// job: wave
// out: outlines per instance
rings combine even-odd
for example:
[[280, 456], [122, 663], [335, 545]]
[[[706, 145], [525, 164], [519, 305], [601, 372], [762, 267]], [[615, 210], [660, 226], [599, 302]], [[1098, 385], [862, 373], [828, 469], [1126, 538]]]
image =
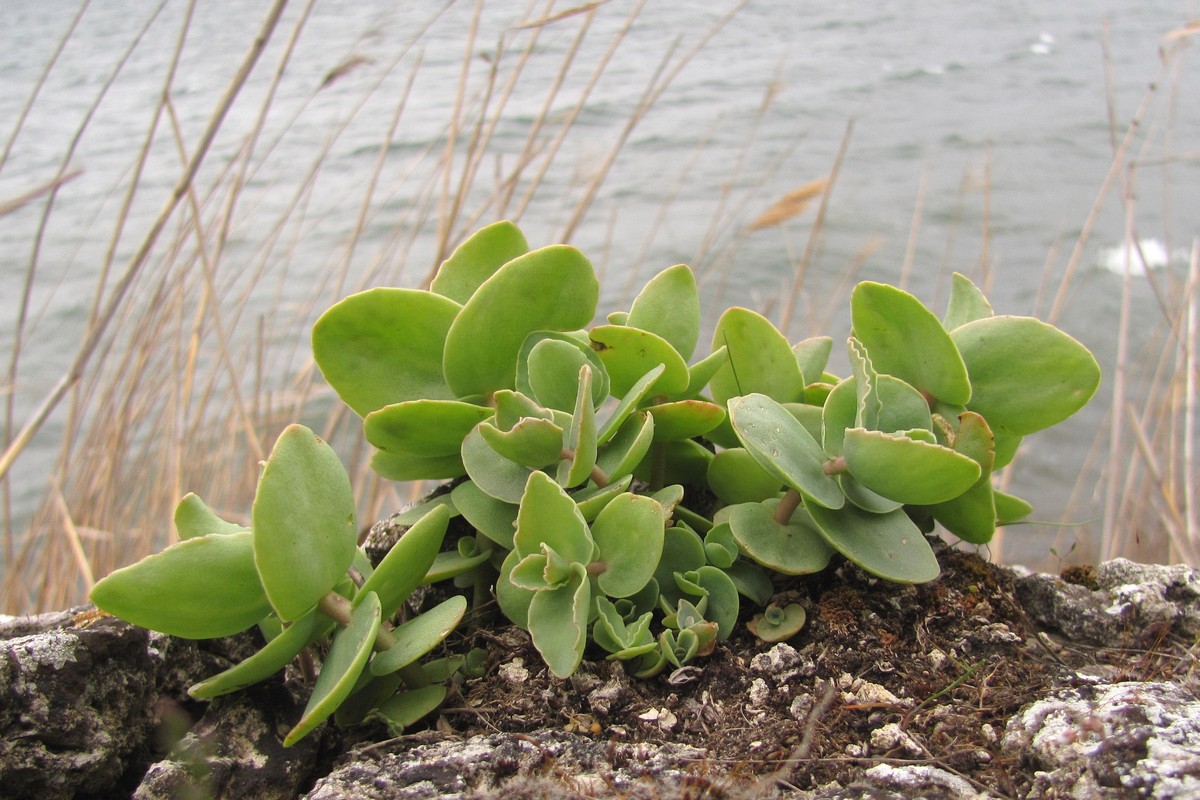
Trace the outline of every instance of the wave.
[[1154, 270], [1166, 268], [1172, 264], [1186, 263], [1189, 254], [1184, 250], [1178, 249], [1168, 252], [1167, 247], [1158, 239], [1146, 238], [1137, 240], [1136, 247], [1129, 248], [1128, 259], [1126, 252], [1126, 242], [1102, 248], [1098, 254], [1097, 263], [1098, 269], [1120, 275], [1125, 273], [1127, 263], [1130, 274], [1136, 276], [1144, 275], [1147, 269]]

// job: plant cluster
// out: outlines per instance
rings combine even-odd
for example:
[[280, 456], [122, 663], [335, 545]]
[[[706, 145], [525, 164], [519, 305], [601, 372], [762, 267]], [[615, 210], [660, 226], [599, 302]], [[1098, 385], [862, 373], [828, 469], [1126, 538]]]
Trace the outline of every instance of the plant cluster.
[[[451, 674], [471, 658], [419, 663], [458, 623], [469, 605], [461, 594], [394, 627], [393, 620], [417, 585], [453, 579], [479, 602], [495, 597], [506, 618], [527, 631], [553, 674], [566, 678], [577, 669], [590, 642], [643, 678], [694, 663], [731, 635], [747, 604], [761, 610], [746, 624], [762, 640], [785, 640], [805, 623], [801, 605], [773, 603], [779, 576], [815, 574], [839, 555], [889, 582], [933, 581], [940, 569], [926, 534], [937, 524], [969, 543], [986, 543], [999, 526], [1027, 516], [1030, 505], [993, 487], [992, 474], [1011, 462], [1023, 437], [1065, 419], [1087, 403], [1101, 379], [1094, 357], [1072, 337], [1034, 318], [997, 315], [972, 282], [956, 274], [948, 310], [942, 320], [900, 288], [864, 281], [852, 293], [847, 377], [827, 372], [834, 340], [818, 336], [793, 344], [768, 319], [746, 308], [730, 308], [717, 320], [709, 351], [697, 357], [702, 318], [696, 281], [688, 266], [673, 266], [651, 279], [626, 310], [593, 325], [600, 289], [593, 267], [580, 251], [563, 245], [531, 250], [517, 227], [502, 221], [476, 232], [442, 264], [428, 290], [377, 288], [348, 297], [327, 310], [312, 330], [315, 359], [328, 382], [361, 419], [377, 473], [393, 480], [454, 480], [453, 489], [405, 513], [412, 526], [374, 570], [355, 545], [352, 495], [344, 471], [326, 445], [298, 425], [284, 432], [263, 471], [248, 530], [220, 520], [190, 495], [175, 516], [181, 542], [100, 582], [92, 595], [97, 606], [139, 624], [184, 637], [221, 636], [259, 623], [270, 641], [259, 655], [192, 689], [201, 698], [264, 678], [332, 634], [305, 718], [288, 737], [293, 742], [338, 708], [338, 720], [351, 723], [375, 709], [399, 728], [437, 706]], [[473, 532], [440, 553], [450, 517], [463, 517]]]

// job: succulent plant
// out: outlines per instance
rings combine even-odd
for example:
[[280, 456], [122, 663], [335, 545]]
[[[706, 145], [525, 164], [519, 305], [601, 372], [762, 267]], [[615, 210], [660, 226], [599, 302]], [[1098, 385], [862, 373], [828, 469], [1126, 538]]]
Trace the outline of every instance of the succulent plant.
[[[840, 557], [889, 582], [918, 583], [936, 579], [940, 568], [927, 535], [936, 523], [967, 542], [986, 543], [997, 529], [1030, 513], [1029, 504], [993, 488], [993, 475], [1010, 464], [1023, 438], [1070, 416], [1088, 401], [1101, 379], [1094, 357], [1070, 336], [1034, 318], [998, 315], [970, 280], [955, 274], [948, 311], [941, 320], [908, 292], [879, 283], [861, 282], [851, 294], [846, 376], [827, 371], [835, 340], [821, 335], [794, 343], [757, 311], [731, 307], [717, 319], [707, 353], [696, 353], [702, 330], [699, 294], [691, 269], [676, 264], [651, 279], [629, 306], [595, 325], [599, 283], [585, 255], [566, 245], [531, 250], [516, 225], [500, 221], [471, 236], [441, 265], [428, 290], [377, 288], [346, 298], [324, 313], [313, 328], [313, 352], [324, 377], [362, 421], [374, 469], [387, 479], [455, 479], [454, 487], [404, 513], [408, 531], [374, 570], [354, 544], [353, 501], [346, 475], [328, 447], [298, 425], [285, 431], [264, 470], [248, 529], [219, 519], [192, 495], [182, 500], [175, 516], [181, 542], [100, 582], [92, 595], [97, 605], [142, 625], [187, 637], [221, 636], [258, 624], [273, 635], [261, 654], [194, 689], [203, 697], [263, 679], [333, 632], [306, 716], [288, 738], [293, 741], [332, 713], [346, 725], [375, 712], [402, 728], [437, 706], [455, 669], [480, 669], [479, 654], [419, 662], [462, 619], [469, 601], [460, 595], [394, 627], [389, 623], [418, 584], [454, 581], [480, 607], [494, 595], [507, 619], [528, 631], [551, 672], [563, 678], [576, 671], [589, 646], [644, 677], [694, 664], [733, 633], [747, 603], [761, 610], [747, 626], [767, 642], [795, 636], [805, 622], [802, 605], [772, 603], [783, 578], [820, 572]], [[475, 531], [439, 553], [454, 515]]]

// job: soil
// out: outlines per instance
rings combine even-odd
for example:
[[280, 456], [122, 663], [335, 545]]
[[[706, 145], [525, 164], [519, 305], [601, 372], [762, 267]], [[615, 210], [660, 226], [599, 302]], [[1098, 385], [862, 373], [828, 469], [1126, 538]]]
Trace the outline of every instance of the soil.
[[[575, 676], [562, 681], [549, 674], [525, 632], [509, 627], [481, 629], [456, 641], [457, 647], [486, 647], [491, 655], [485, 675], [458, 683], [437, 719], [426, 728], [377, 747], [501, 732], [524, 734], [547, 729], [564, 730], [603, 742], [692, 744], [712, 754], [693, 765], [696, 775], [724, 775], [785, 788], [811, 789], [834, 782], [845, 786], [876, 764], [937, 766], [999, 796], [1020, 797], [1029, 793], [1032, 775], [1000, 742], [1008, 719], [1048, 690], [1097, 674], [1112, 680], [1172, 680], [1190, 644], [1166, 628], [1145, 630], [1132, 648], [1093, 648], [1053, 640], [1030, 623], [1014, 595], [1014, 574], [961, 550], [940, 546], [941, 578], [921, 586], [905, 586], [879, 581], [847, 563], [816, 576], [790, 579], [778, 588], [806, 607], [809, 622], [795, 637], [780, 646], [759, 641], [740, 623], [732, 637], [694, 667], [639, 681], [628, 676], [619, 663], [586, 660]], [[368, 727], [349, 732], [334, 747], [341, 752], [387, 735]], [[1088, 585], [1087, 570], [1065, 572], [1063, 580]], [[722, 796], [703, 791], [695, 797]]]

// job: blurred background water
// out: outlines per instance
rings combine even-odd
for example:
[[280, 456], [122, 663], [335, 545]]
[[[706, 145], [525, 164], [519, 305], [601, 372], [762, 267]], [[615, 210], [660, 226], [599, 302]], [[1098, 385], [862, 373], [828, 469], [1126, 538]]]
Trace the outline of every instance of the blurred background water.
[[[1070, 253], [1110, 170], [1115, 148], [1153, 82], [1152, 107], [1129, 155], [1137, 169], [1122, 169], [1101, 208], [1055, 322], [1095, 351], [1107, 372], [1097, 402], [1061, 429], [1035, 436], [1011, 488], [1034, 501], [1038, 519], [1077, 521], [1066, 537], [1094, 550], [1102, 491], [1090, 485], [1071, 494], [1108, 409], [1128, 228], [1121, 186], [1137, 201], [1132, 230], [1152, 271], [1183, 273], [1192, 239], [1200, 233], [1200, 82], [1188, 57], [1164, 61], [1161, 49], [1189, 44], [1163, 38], [1197, 13], [1191, 1], [836, 3], [748, 0], [684, 66], [631, 130], [630, 118], [665, 59], [667, 74], [734, 5], [650, 0], [630, 22], [633, 2], [601, 3], [569, 71], [561, 72], [582, 16], [545, 26], [497, 122], [480, 174], [500, 173], [518, 157], [558, 74], [565, 86], [545, 117], [561, 119], [622, 26], [630, 26], [520, 222], [535, 247], [568, 234], [605, 275], [605, 310], [628, 302], [630, 287], [672, 263], [691, 263], [700, 276], [709, 313], [734, 303], [778, 314], [807, 245], [816, 210], [758, 231], [748, 225], [787, 192], [829, 174], [844, 140], [847, 146], [788, 334], [830, 333], [839, 341], [847, 332], [844, 290], [852, 277], [901, 281], [940, 313], [951, 270], [984, 282], [998, 312], [1047, 315]], [[222, 270], [268, 275], [250, 295], [244, 318], [312, 313], [306, 303], [322, 292], [327, 305], [402, 256], [410, 266], [395, 280], [415, 286], [436, 262], [437, 230], [409, 222], [408, 211], [439, 193], [434, 163], [446, 147], [467, 47], [472, 55], [464, 106], [497, 101], [479, 88], [492, 66], [520, 59], [518, 22], [551, 15], [550, 7], [503, 2], [484, 3], [472, 38], [475, 4], [317, 0], [274, 97], [254, 162], [228, 231]], [[78, 348], [114, 226], [183, 24], [187, 3], [106, 0], [90, 3], [47, 76], [0, 170], [0, 203], [48, 182], [65, 162], [80, 173], [59, 190], [40, 238], [44, 200], [0, 217], [0, 352], [8, 359], [36, 246], [37, 266], [22, 354], [10, 392], [18, 428], [64, 372]], [[128, 260], [168, 196], [197, 141], [266, 12], [258, 0], [198, 3], [170, 92], [179, 139], [163, 121], [116, 251], [118, 265]], [[6, 0], [0, 43], [0, 145], [6, 142], [78, 7], [60, 0]], [[305, 5], [294, 2], [213, 145], [205, 175], [231, 169], [267, 98], [274, 68]], [[19, 528], [45, 494], [58, 452], [62, 413], [55, 415], [12, 473], [12, 516]], [[265, 381], [282, 389], [307, 358], [306, 341], [274, 341], [268, 325]], [[1062, 529], [1033, 526], [1011, 534], [1005, 558], [1034, 562], [1063, 547]], [[1150, 344], [1162, 315], [1149, 285], [1133, 284], [1133, 353]], [[572, 227], [572, 209], [617, 142], [628, 135], [582, 224]], [[365, 192], [402, 101], [362, 232], [349, 250]], [[81, 137], [72, 142], [96, 98], [116, 73]], [[513, 209], [481, 209], [478, 225]], [[252, 336], [263, 328], [247, 321], [233, 335]], [[330, 278], [349, 259], [348, 281]], [[460, 155], [472, 130], [458, 132]]]

